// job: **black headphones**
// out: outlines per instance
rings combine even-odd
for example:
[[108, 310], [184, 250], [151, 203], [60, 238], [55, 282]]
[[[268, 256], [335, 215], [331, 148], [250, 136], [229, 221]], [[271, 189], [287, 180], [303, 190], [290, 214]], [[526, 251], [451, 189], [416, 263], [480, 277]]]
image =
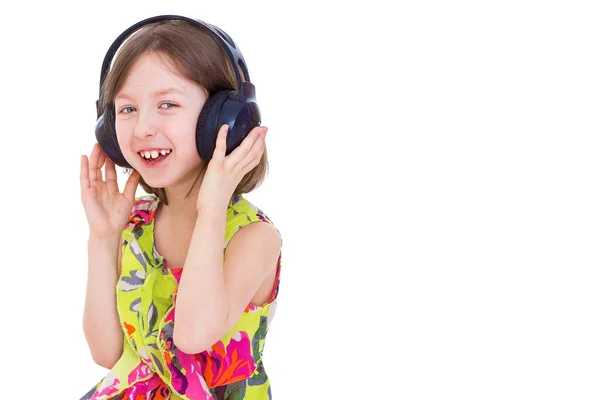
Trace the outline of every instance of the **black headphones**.
[[[196, 129], [196, 147], [201, 158], [208, 163], [212, 156], [215, 148], [218, 131], [223, 124], [228, 124], [229, 128], [227, 135], [227, 155], [236, 148], [253, 128], [260, 125], [261, 121], [260, 111], [255, 99], [255, 87], [250, 81], [248, 71], [242, 54], [233, 41], [225, 32], [215, 26], [206, 24], [196, 20], [181, 16], [173, 15], [164, 15], [149, 18], [136, 23], [122, 33], [113, 43], [105, 56], [102, 66], [100, 81], [100, 91], [109, 71], [112, 60], [120, 45], [130, 36], [141, 27], [151, 23], [168, 20], [182, 20], [190, 22], [213, 36], [223, 47], [228, 55], [235, 73], [239, 91], [227, 90], [216, 92], [208, 98], [200, 113]], [[104, 152], [116, 165], [127, 168], [132, 168], [125, 159], [118, 144], [115, 127], [115, 118], [114, 111], [111, 106], [103, 112], [100, 108], [99, 100], [96, 100], [97, 118], [95, 133], [97, 141]], [[243, 71], [245, 80], [240, 75], [239, 68]]]

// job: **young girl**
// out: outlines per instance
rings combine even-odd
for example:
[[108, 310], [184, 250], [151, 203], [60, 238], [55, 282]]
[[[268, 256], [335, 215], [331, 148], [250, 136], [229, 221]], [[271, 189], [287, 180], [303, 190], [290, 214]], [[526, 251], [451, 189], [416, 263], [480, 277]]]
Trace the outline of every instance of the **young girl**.
[[[278, 291], [281, 254], [281, 239], [278, 231], [267, 216], [242, 196], [263, 182], [268, 165], [265, 144], [266, 127], [254, 127], [234, 149], [229, 148], [228, 125], [216, 126], [212, 155], [201, 155], [198, 137], [203, 140], [211, 135], [203, 131], [212, 117], [201, 113], [219, 92], [240, 90], [240, 73], [223, 43], [196, 21], [172, 16], [142, 25], [124, 43], [108, 73], [101, 79], [101, 94], [98, 105], [104, 125], [113, 127], [120, 155], [132, 171], [121, 194], [118, 189], [115, 167], [120, 158], [107, 152], [96, 143], [89, 158], [81, 156], [81, 197], [90, 229], [88, 244], [88, 279], [84, 313], [84, 332], [94, 361], [111, 371], [81, 399], [271, 399], [270, 383], [263, 366], [262, 354]], [[148, 194], [135, 198], [138, 182]]]

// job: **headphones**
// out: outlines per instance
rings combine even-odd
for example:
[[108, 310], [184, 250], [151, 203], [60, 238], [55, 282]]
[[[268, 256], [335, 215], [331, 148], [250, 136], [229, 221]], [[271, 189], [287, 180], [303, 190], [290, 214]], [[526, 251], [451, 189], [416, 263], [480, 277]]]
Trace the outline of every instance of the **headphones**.
[[[226, 139], [226, 156], [238, 146], [251, 130], [260, 125], [261, 121], [260, 111], [255, 99], [255, 87], [250, 81], [248, 71], [242, 54], [233, 41], [224, 31], [215, 26], [203, 23], [199, 21], [178, 15], [162, 15], [143, 20], [133, 25], [126, 30], [113, 42], [105, 56], [102, 66], [100, 81], [100, 92], [108, 74], [113, 57], [122, 43], [137, 30], [145, 25], [161, 21], [172, 20], [181, 20], [189, 22], [208, 33], [220, 43], [228, 55], [235, 73], [239, 91], [229, 90], [218, 91], [209, 97], [205, 103], [199, 116], [196, 129], [196, 147], [201, 158], [208, 163], [211, 159], [216, 146], [216, 140], [220, 127], [224, 124], [228, 124], [229, 128]], [[116, 135], [114, 110], [110, 107], [102, 112], [99, 98], [96, 102], [97, 118], [95, 133], [97, 142], [109, 159], [121, 167], [132, 168], [125, 159], [119, 146]], [[243, 71], [245, 80], [241, 79], [239, 68]]]

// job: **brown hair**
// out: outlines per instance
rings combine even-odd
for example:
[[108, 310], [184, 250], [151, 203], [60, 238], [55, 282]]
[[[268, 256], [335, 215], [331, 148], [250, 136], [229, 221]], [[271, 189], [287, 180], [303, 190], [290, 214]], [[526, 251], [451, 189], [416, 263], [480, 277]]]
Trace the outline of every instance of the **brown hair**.
[[[101, 111], [114, 107], [114, 99], [122, 87], [135, 62], [143, 55], [150, 53], [173, 65], [179, 74], [205, 88], [210, 96], [221, 90], [239, 90], [231, 61], [220, 43], [207, 32], [189, 22], [181, 20], [167, 20], [145, 26], [132, 35], [121, 47], [105, 80], [100, 93]], [[267, 151], [266, 147], [259, 164], [244, 176], [234, 191], [232, 198], [240, 194], [250, 192], [258, 187], [263, 181], [268, 171]], [[150, 187], [141, 177], [140, 184], [147, 193], [155, 194], [164, 204], [168, 205], [165, 189]], [[195, 180], [186, 197], [190, 194], [197, 181], [203, 177], [207, 166], [207, 162], [202, 162]]]

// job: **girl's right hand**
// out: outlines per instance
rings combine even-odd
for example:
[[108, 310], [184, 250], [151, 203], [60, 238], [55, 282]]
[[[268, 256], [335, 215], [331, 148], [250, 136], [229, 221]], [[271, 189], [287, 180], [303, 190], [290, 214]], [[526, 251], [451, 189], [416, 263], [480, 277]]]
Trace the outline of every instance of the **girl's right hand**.
[[[134, 170], [127, 180], [123, 193], [119, 193], [118, 183], [116, 176], [115, 165], [105, 154], [97, 143], [93, 147], [88, 166], [88, 158], [82, 154], [81, 161], [80, 179], [81, 191], [81, 199], [90, 229], [90, 236], [97, 238], [108, 238], [120, 235], [127, 222], [134, 204], [136, 189], [141, 177], [138, 171]], [[105, 173], [106, 180], [103, 180], [102, 167], [106, 162]]]

